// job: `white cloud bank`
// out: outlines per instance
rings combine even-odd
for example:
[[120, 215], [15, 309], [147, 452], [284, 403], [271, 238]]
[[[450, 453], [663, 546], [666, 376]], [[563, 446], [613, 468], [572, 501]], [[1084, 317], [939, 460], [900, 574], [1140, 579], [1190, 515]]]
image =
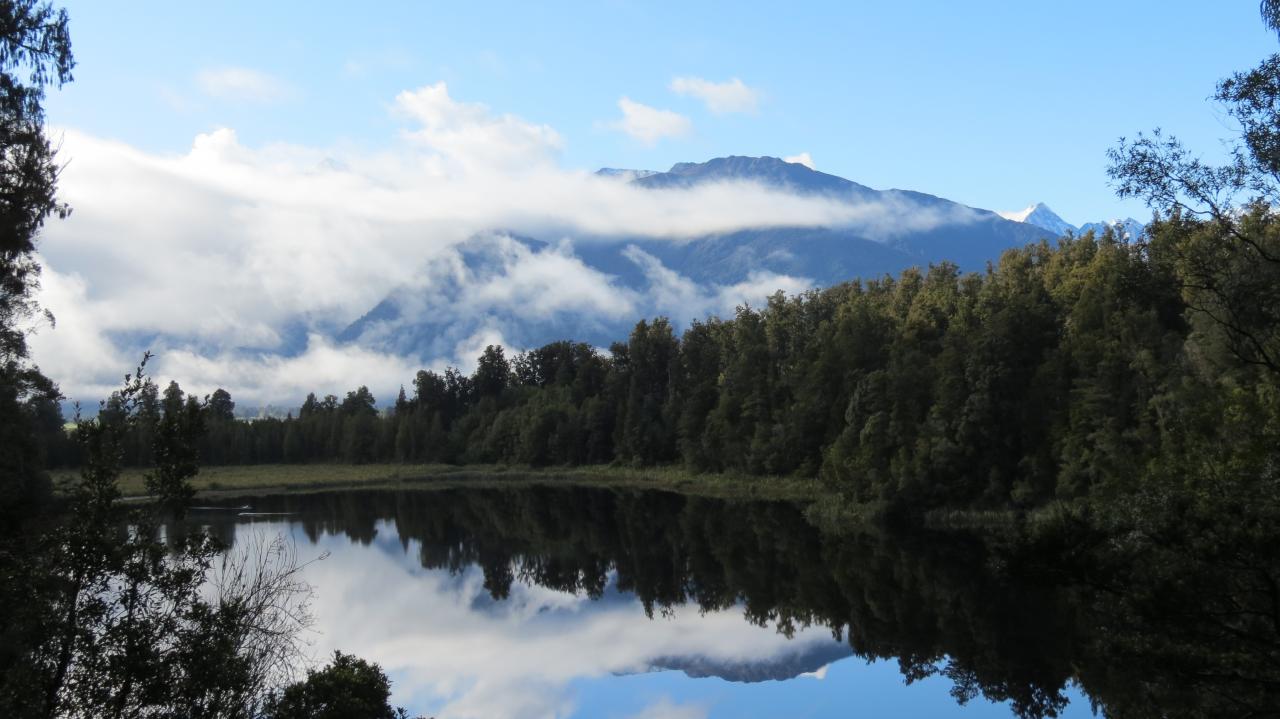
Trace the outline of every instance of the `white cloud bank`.
[[752, 272], [745, 281], [729, 285], [700, 285], [665, 266], [656, 258], [635, 246], [627, 246], [623, 252], [624, 256], [640, 267], [649, 282], [651, 301], [658, 312], [670, 316], [680, 324], [710, 316], [731, 317], [737, 307], [746, 304], [759, 307], [767, 297], [780, 290], [792, 296], [813, 287], [812, 280], [767, 272]]
[[[479, 233], [502, 227], [547, 240], [606, 241], [610, 237], [688, 238], [750, 227], [815, 226], [913, 227], [940, 219], [898, 203], [858, 204], [828, 197], [799, 196], [747, 182], [712, 183], [689, 189], [647, 190], [556, 164], [563, 140], [553, 128], [452, 98], [443, 82], [399, 94], [394, 111], [407, 122], [404, 132], [378, 153], [280, 144], [247, 148], [227, 127], [197, 136], [185, 154], [157, 154], [69, 129], [54, 130], [63, 136], [61, 195], [75, 210], [69, 219], [49, 224], [40, 248], [47, 268], [41, 299], [59, 318], [57, 329], [43, 328], [31, 343], [36, 358], [70, 396], [94, 402], [135, 364], [142, 347], [157, 350], [156, 371], [202, 394], [221, 385], [246, 402], [297, 402], [300, 391], [340, 392], [365, 382], [384, 398], [419, 367], [471, 361], [486, 340], [501, 340], [505, 328], [479, 319], [442, 349], [389, 352], [384, 345], [353, 346], [324, 340], [365, 313], [396, 288], [457, 289], [450, 302], [421, 307], [419, 311], [467, 315], [504, 307], [533, 316], [573, 311], [611, 320], [653, 306], [722, 311], [730, 297], [750, 291], [796, 286], [796, 280], [761, 275], [739, 288], [700, 288], [645, 265], [655, 284], [646, 297], [621, 290], [561, 244], [540, 253], [510, 246], [502, 275], [483, 277], [466, 273], [458, 245]], [[670, 130], [638, 131], [655, 138]]]
[[647, 145], [655, 145], [660, 139], [686, 136], [692, 131], [692, 123], [688, 118], [670, 110], [659, 109], [633, 101], [623, 96], [617, 103], [624, 117], [613, 126]]
[[756, 89], [749, 87], [736, 77], [724, 82], [713, 82], [697, 77], [675, 77], [670, 84], [670, 89], [677, 94], [693, 97], [703, 102], [709, 111], [717, 114], [754, 112], [758, 109], [759, 93]]

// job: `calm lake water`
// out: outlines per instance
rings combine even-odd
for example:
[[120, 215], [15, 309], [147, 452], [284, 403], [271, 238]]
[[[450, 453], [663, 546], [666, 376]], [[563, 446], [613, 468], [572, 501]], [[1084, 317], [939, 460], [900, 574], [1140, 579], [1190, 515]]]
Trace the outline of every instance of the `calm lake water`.
[[337, 648], [380, 663], [394, 682], [393, 702], [427, 717], [586, 717], [664, 719], [767, 717], [926, 717], [1093, 716], [1089, 700], [1073, 680], [1074, 611], [1069, 603], [1052, 590], [1020, 584], [993, 570], [982, 542], [954, 534], [901, 538], [823, 533], [793, 504], [700, 499], [660, 492], [537, 487], [517, 489], [352, 491], [234, 500], [223, 508], [197, 510], [190, 518], [233, 544], [282, 534], [294, 541], [301, 560], [327, 555], [304, 570], [315, 591], [313, 651], [320, 658]]

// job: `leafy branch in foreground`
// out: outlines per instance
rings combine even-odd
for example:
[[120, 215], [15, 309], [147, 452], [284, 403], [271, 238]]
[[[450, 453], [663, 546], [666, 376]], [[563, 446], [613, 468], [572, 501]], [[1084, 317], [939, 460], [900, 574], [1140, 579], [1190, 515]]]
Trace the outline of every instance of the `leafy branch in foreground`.
[[[1275, 220], [1275, 208], [1280, 207], [1280, 55], [1273, 55], [1251, 70], [1234, 74], [1218, 83], [1214, 98], [1241, 129], [1224, 165], [1212, 165], [1192, 153], [1177, 138], [1158, 131], [1121, 142], [1107, 153], [1111, 162], [1108, 172], [1120, 197], [1143, 199], [1158, 215], [1149, 233], [1153, 251], [1166, 258], [1181, 286], [1183, 297], [1203, 335], [1219, 335], [1237, 360], [1280, 374], [1280, 263], [1280, 231]], [[1271, 27], [1280, 29], [1280, 3], [1262, 2], [1263, 15]]]
[[[154, 412], [144, 400], [156, 391], [145, 375], [146, 358], [135, 373], [128, 376], [109, 409], [105, 402], [96, 420], [79, 420], [76, 431], [87, 458], [79, 484], [73, 487], [67, 519], [45, 537], [40, 550], [24, 568], [24, 578], [39, 593], [23, 618], [28, 649], [23, 661], [7, 668], [0, 698], [0, 708], [9, 716], [64, 717], [133, 717], [137, 716], [256, 717], [270, 693], [288, 677], [300, 658], [298, 634], [308, 623], [309, 587], [300, 578], [301, 566], [282, 540], [264, 544], [259, 552], [227, 557], [222, 541], [176, 522], [186, 511], [191, 493], [189, 479], [197, 473], [195, 442], [203, 431], [202, 406], [193, 397]], [[153, 500], [142, 504], [123, 504], [116, 484], [126, 438], [142, 427], [154, 441], [155, 466], [146, 479]], [[222, 568], [211, 588], [211, 571], [218, 562]]]

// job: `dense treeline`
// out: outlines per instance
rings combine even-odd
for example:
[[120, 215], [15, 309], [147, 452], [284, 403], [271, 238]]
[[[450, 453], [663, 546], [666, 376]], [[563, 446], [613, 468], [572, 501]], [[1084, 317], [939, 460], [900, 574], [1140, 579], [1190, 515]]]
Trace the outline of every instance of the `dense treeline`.
[[[209, 429], [200, 453], [205, 463], [370, 462], [512, 463], [535, 466], [622, 463], [641, 466], [676, 463], [695, 471], [821, 477], [856, 501], [931, 506], [1029, 506], [1129, 487], [1146, 474], [1183, 475], [1200, 467], [1253, 466], [1259, 478], [1275, 457], [1277, 372], [1274, 315], [1276, 268], [1224, 254], [1218, 224], [1176, 216], [1153, 224], [1149, 241], [1137, 243], [1090, 235], [1011, 250], [984, 274], [962, 274], [949, 264], [787, 297], [777, 293], [762, 308], [740, 307], [734, 318], [695, 322], [679, 336], [664, 318], [638, 323], [628, 340], [602, 353], [586, 345], [561, 341], [508, 358], [501, 347], [486, 348], [474, 373], [421, 371], [390, 408], [380, 412], [365, 386], [340, 398], [309, 396], [295, 418], [235, 421], [230, 395], [220, 389], [207, 403]], [[1196, 288], [1227, 277], [1257, 304], [1250, 317], [1216, 314]], [[1269, 246], [1276, 246], [1276, 222], [1268, 211], [1258, 207], [1240, 223]], [[172, 384], [163, 396], [144, 400], [140, 412], [183, 401], [181, 389]], [[146, 462], [142, 448], [131, 459]]]

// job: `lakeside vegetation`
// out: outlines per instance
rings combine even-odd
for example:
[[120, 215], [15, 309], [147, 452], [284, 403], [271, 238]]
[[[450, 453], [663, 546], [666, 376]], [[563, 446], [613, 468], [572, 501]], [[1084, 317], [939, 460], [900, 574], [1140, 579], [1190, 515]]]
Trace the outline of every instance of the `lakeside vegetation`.
[[[355, 465], [334, 463], [297, 465], [238, 465], [205, 467], [188, 482], [198, 497], [236, 496], [343, 489], [396, 488], [409, 489], [553, 484], [562, 485], [667, 490], [695, 496], [811, 501], [828, 496], [817, 483], [791, 478], [728, 474], [700, 475], [677, 467], [637, 468], [604, 465], [557, 468], [537, 468], [502, 465], [420, 465], [389, 463]], [[121, 470], [117, 483], [123, 499], [148, 498], [147, 469], [133, 468]], [[56, 470], [51, 473], [55, 486], [69, 492], [82, 480], [79, 470]]]
[[[488, 347], [473, 374], [421, 372], [388, 412], [378, 412], [374, 397], [363, 386], [339, 399], [309, 397], [296, 418], [236, 421], [230, 394], [220, 390], [204, 404], [176, 386], [142, 393], [132, 411], [145, 418], [126, 440], [125, 463], [146, 465], [153, 419], [182, 411], [201, 411], [208, 427], [199, 448], [204, 464], [321, 463], [560, 467], [606, 464], [636, 468], [674, 467], [702, 478], [716, 475], [820, 479], [823, 488], [855, 504], [875, 503], [898, 513], [918, 514], [935, 509], [1026, 510], [1057, 502], [1096, 501], [1114, 507], [1141, 493], [1224, 494], [1270, 503], [1280, 415], [1280, 311], [1274, 298], [1280, 270], [1280, 229], [1265, 206], [1228, 218], [1201, 220], [1178, 213], [1152, 224], [1148, 240], [1138, 243], [1091, 235], [1009, 251], [987, 273], [963, 275], [949, 264], [871, 282], [853, 282], [788, 298], [777, 294], [763, 309], [741, 308], [734, 319], [696, 322], [679, 337], [665, 319], [639, 323], [629, 339], [603, 355], [587, 345], [558, 342], [508, 359], [501, 347]], [[106, 402], [98, 421], [122, 420], [119, 399]]]

